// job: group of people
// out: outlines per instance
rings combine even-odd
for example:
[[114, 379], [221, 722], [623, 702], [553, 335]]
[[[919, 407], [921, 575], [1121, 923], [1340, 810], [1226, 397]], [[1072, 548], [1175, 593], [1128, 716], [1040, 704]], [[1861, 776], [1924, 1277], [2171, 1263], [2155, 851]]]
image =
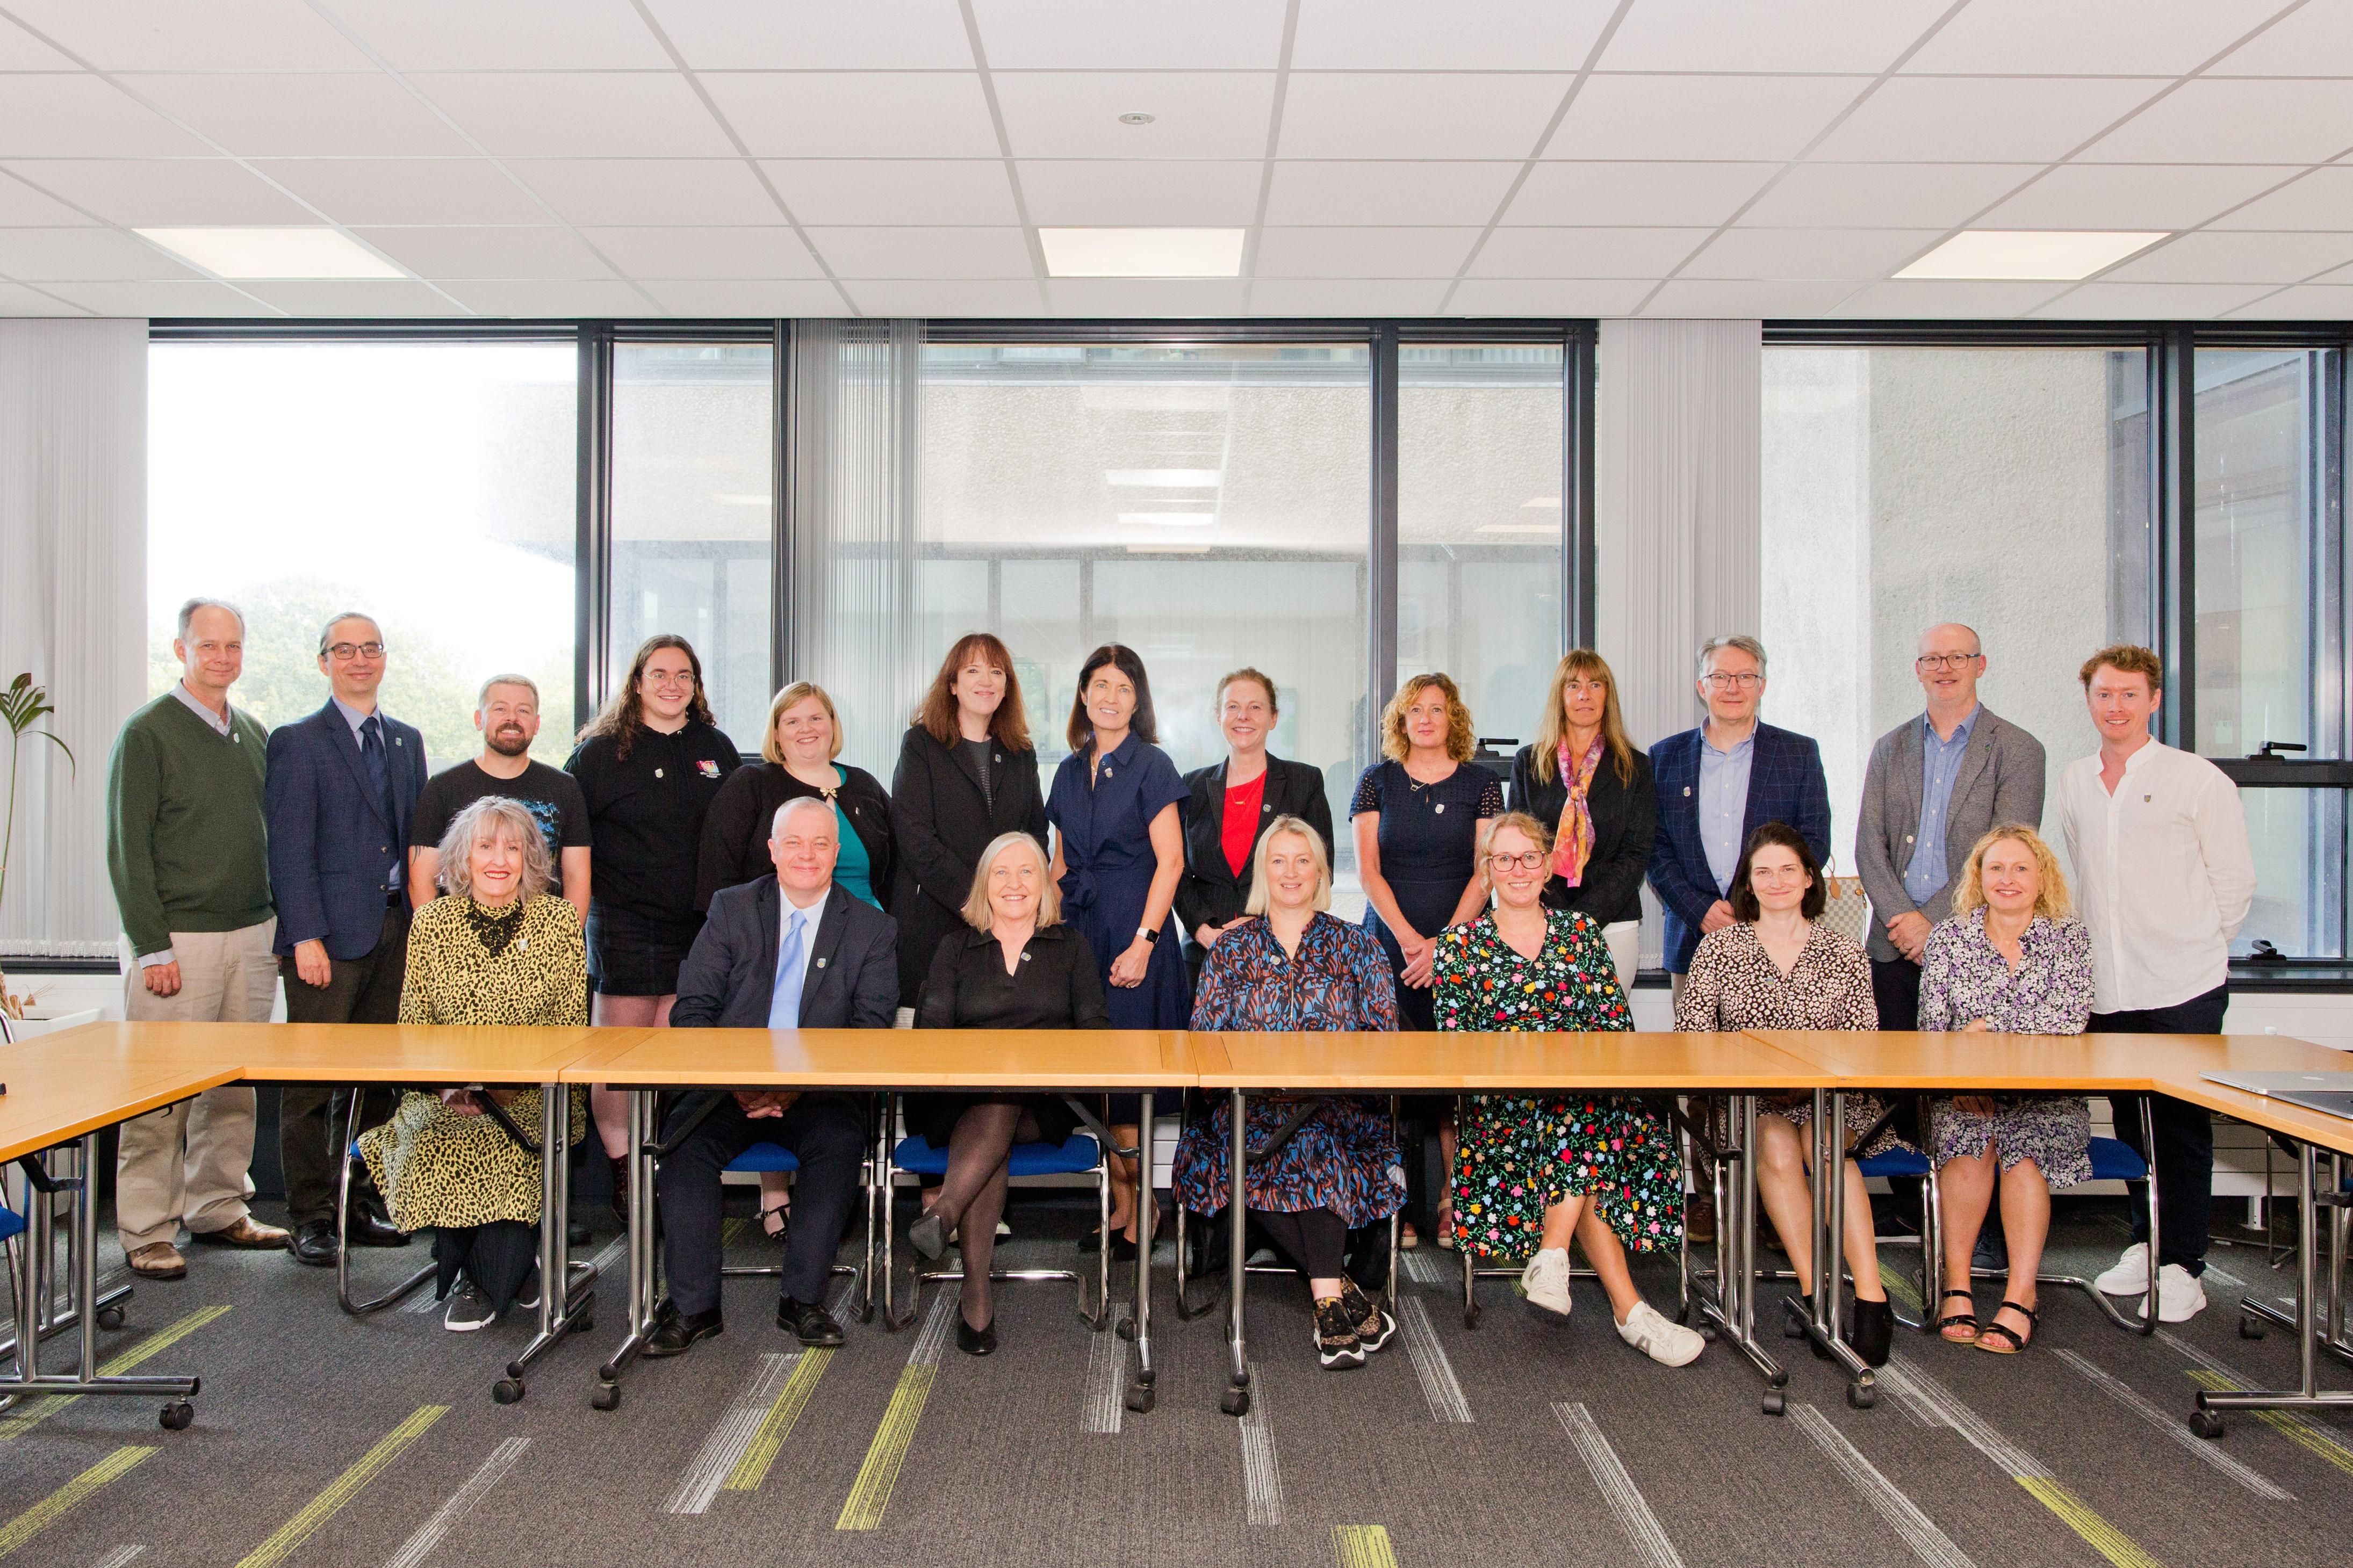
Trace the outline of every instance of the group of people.
[[[227, 700], [242, 666], [242, 617], [201, 599], [179, 616], [180, 682], [127, 723], [112, 763], [110, 861], [138, 969], [126, 984], [130, 1017], [263, 1021], [280, 974], [295, 1021], [728, 1026], [1556, 1031], [1629, 1028], [1645, 881], [1662, 903], [1678, 1029], [2216, 1030], [2229, 944], [2253, 898], [2252, 865], [2234, 791], [2217, 768], [2151, 737], [2162, 669], [2146, 648], [2103, 648], [2081, 672], [2100, 748], [2063, 775], [2061, 820], [2079, 900], [2042, 837], [2043, 749], [1977, 700], [1985, 656], [1967, 626], [1933, 627], [1915, 663], [1927, 704], [1873, 750], [1855, 844], [1871, 916], [1866, 945], [1825, 921], [1831, 812], [1817, 743], [1760, 721], [1767, 654], [1744, 636], [1700, 650], [1701, 725], [1641, 752], [1629, 738], [1609, 666], [1588, 649], [1563, 658], [1510, 785], [1475, 761], [1472, 716], [1448, 676], [1415, 675], [1394, 694], [1349, 807], [1364, 921], [1333, 916], [1334, 828], [1320, 770], [1268, 753], [1281, 703], [1274, 679], [1244, 667], [1215, 689], [1225, 760], [1184, 776], [1161, 749], [1145, 663], [1117, 644], [1084, 660], [1051, 784], [1042, 779], [1012, 655], [994, 635], [971, 633], [950, 648], [906, 731], [891, 786], [842, 762], [843, 720], [822, 688], [802, 680], [776, 694], [754, 762], [712, 723], [694, 650], [674, 636], [650, 638], [561, 770], [533, 761], [539, 693], [519, 675], [484, 683], [479, 757], [428, 774], [421, 735], [379, 710], [387, 648], [369, 616], [339, 616], [318, 639], [328, 703], [269, 734]], [[334, 1263], [333, 1182], [354, 1127], [365, 1170], [346, 1239], [388, 1247], [431, 1229], [451, 1329], [477, 1328], [536, 1298], [537, 1163], [502, 1126], [537, 1119], [537, 1091], [446, 1089], [353, 1107], [348, 1091], [288, 1089], [280, 1121], [291, 1237], [247, 1212], [254, 1091], [226, 1089], [125, 1125], [117, 1220], [132, 1269], [153, 1279], [185, 1273], [175, 1235]], [[1664, 1364], [1692, 1362], [1703, 1342], [1643, 1302], [1626, 1263], [1713, 1225], [1665, 1110], [1630, 1097], [1482, 1095], [1432, 1108], [1448, 1178], [1423, 1207], [1440, 1245], [1519, 1261], [1531, 1309], [1566, 1319], [1572, 1237], [1604, 1285], [1620, 1337]], [[783, 1091], [680, 1097], [657, 1179], [669, 1292], [648, 1354], [679, 1354], [720, 1330], [721, 1173], [754, 1142], [792, 1148], [798, 1177], [763, 1188], [760, 1223], [786, 1251], [778, 1323], [807, 1345], [840, 1342], [822, 1301], [865, 1152], [864, 1110], [848, 1096]], [[1416, 1202], [1410, 1160], [1384, 1107], [1323, 1100], [1229, 1210], [1226, 1108], [1189, 1119], [1176, 1152], [1175, 1197], [1191, 1212], [1256, 1226], [1306, 1277], [1322, 1364], [1358, 1366], [1396, 1331], [1377, 1288], [1388, 1222]], [[1945, 1338], [2012, 1353], [2031, 1342], [2050, 1188], [2084, 1178], [2090, 1114], [2080, 1097], [1938, 1099], [1921, 1125], [1859, 1096], [1849, 1117], [1862, 1152], [1914, 1141], [1943, 1167], [1946, 1247], [1958, 1285], [1996, 1193], [2011, 1268], [2002, 1306], [1980, 1325], [1970, 1296], [1938, 1322]], [[960, 1093], [910, 1097], [908, 1126], [946, 1156], [908, 1239], [926, 1258], [961, 1252], [959, 1346], [983, 1355], [997, 1344], [989, 1272], [1017, 1143], [1067, 1138], [1076, 1120], [1058, 1097]], [[2176, 1321], [2199, 1309], [2211, 1155], [2205, 1113], [2161, 1100], [2155, 1119], [2164, 1206], [2159, 1315]], [[1800, 1279], [1810, 1279], [1806, 1100], [1771, 1100], [1759, 1125], [1763, 1202]], [[1860, 1181], [1850, 1165], [1847, 1237], [1858, 1353], [1883, 1362], [1891, 1324]], [[572, 1138], [598, 1137], [624, 1203], [625, 1105], [598, 1088], [571, 1107]], [[1138, 1173], [1113, 1154], [1111, 1222], [1084, 1244], [1134, 1256]], [[2120, 1294], [2145, 1288], [2146, 1251], [2130, 1251], [2098, 1283]], [[1300, 1108], [1269, 1096], [1250, 1112], [1261, 1140]], [[1116, 1143], [1134, 1141], [1132, 1095], [1104, 1108]]]

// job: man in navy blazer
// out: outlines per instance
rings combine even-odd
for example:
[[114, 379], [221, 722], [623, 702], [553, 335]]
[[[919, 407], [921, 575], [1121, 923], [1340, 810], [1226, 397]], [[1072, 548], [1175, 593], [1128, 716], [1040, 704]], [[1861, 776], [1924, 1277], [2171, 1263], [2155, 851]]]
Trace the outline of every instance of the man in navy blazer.
[[1665, 963], [1678, 992], [1701, 937], [1734, 921], [1726, 895], [1748, 835], [1764, 823], [1778, 821], [1797, 829], [1821, 865], [1831, 858], [1831, 814], [1819, 746], [1813, 739], [1759, 722], [1757, 712], [1766, 686], [1766, 651], [1754, 637], [1736, 636], [1711, 640], [1701, 649], [1697, 689], [1709, 714], [1703, 726], [1662, 739], [1651, 751], [1658, 800], [1657, 827], [1648, 877], [1663, 907]]
[[[372, 617], [347, 613], [332, 619], [320, 634], [318, 661], [332, 694], [318, 712], [272, 731], [268, 743], [265, 802], [270, 880], [280, 912], [276, 941], [290, 1021], [300, 1023], [396, 1023], [410, 919], [403, 889], [408, 825], [428, 773], [421, 732], [381, 712], [377, 696], [388, 662], [382, 633]], [[350, 1090], [301, 1084], [280, 1090], [280, 1146], [296, 1260], [322, 1268], [336, 1263], [334, 1216], [335, 1165], [349, 1145]], [[353, 1206], [351, 1238], [361, 1245], [404, 1246], [408, 1237], [390, 1225], [372, 1192]], [[377, 1091], [359, 1111], [364, 1126], [390, 1116], [390, 1092]]]
[[[900, 1000], [895, 921], [832, 881], [839, 847], [839, 817], [830, 803], [805, 795], [784, 803], [774, 817], [768, 851], [776, 874], [717, 893], [681, 971], [671, 1027], [812, 1028], [891, 1027]], [[663, 1142], [676, 1146], [660, 1163], [657, 1198], [664, 1230], [669, 1296], [643, 1353], [652, 1358], [678, 1354], [724, 1329], [721, 1307], [722, 1175], [727, 1164], [755, 1142], [774, 1142], [792, 1152], [798, 1163], [777, 1310], [777, 1324], [809, 1347], [839, 1345], [842, 1329], [823, 1305], [835, 1254], [857, 1194], [865, 1145], [865, 1121], [856, 1102], [844, 1094], [744, 1091], [685, 1096], [665, 1125]]]

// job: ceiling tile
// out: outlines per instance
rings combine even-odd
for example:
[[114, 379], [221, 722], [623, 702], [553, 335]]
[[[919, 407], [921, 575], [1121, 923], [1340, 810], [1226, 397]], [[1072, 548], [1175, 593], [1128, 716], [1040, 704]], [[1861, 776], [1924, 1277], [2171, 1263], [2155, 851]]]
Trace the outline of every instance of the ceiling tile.
[[176, 0], [11, 0], [7, 9], [16, 19], [102, 70], [317, 69], [366, 69], [370, 64], [362, 52], [301, 0], [237, 0], [194, 5]]
[[48, 195], [43, 193], [5, 171], [0, 171], [0, 226], [76, 226], [90, 224], [96, 220]]
[[957, 0], [860, 0], [849, 5], [779, 5], [774, 0], [649, 0], [649, 9], [690, 65], [699, 69], [972, 69], [975, 65]]
[[1980, 79], [1900, 77], [1880, 86], [1810, 156], [1819, 161], [1893, 162], [2050, 162], [2059, 159], [2153, 94], [2160, 83], [2115, 79]]
[[2208, 75], [2225, 76], [2246, 73], [2283, 76], [2353, 76], [2353, 10], [2341, 5], [2306, 5], [2295, 9], [2221, 61]]
[[1573, 79], [1566, 75], [1495, 75], [1400, 72], [1291, 77], [1288, 84], [1278, 153], [1285, 159], [1526, 159]]
[[2100, 162], [2320, 163], [2353, 149], [2353, 80], [2198, 80], [2188, 82], [2094, 145], [2084, 156]]
[[1485, 0], [1474, 6], [1430, 5], [1424, 0], [1302, 0], [1293, 62], [1294, 69], [1576, 70], [1583, 64], [1614, 7], [1611, 0]]
[[11, 162], [11, 172], [48, 192], [108, 221], [129, 226], [273, 224], [316, 224], [317, 216], [238, 163], [224, 159], [164, 160], [60, 160]]
[[1469, 163], [1281, 161], [1274, 165], [1266, 216], [1270, 224], [1392, 224], [1411, 222], [1483, 226], [1490, 222], [1522, 165], [1519, 162]]
[[1741, 216], [1743, 226], [1789, 227], [1956, 227], [2040, 171], [2036, 164], [1908, 164], [1809, 163], [1791, 169]]
[[245, 288], [269, 304], [300, 317], [379, 319], [466, 315], [466, 310], [441, 292], [417, 281], [372, 280], [303, 280], [248, 283]]
[[1630, 162], [1539, 163], [1529, 174], [1502, 221], [1506, 225], [1664, 226], [1716, 226], [1725, 222], [1778, 170], [1779, 164], [1759, 163], [1684, 163]]
[[735, 148], [682, 76], [672, 74], [601, 74], [577, 73], [419, 74], [409, 79], [495, 157], [723, 157]]
[[625, 274], [638, 279], [755, 280], [818, 279], [823, 274], [807, 247], [789, 226], [772, 226], [757, 227], [604, 227], [584, 230], [584, 237]]
[[672, 63], [628, 0], [499, 0], [487, 5], [479, 0], [330, 0], [330, 9], [362, 37], [396, 70], [583, 69], [669, 68]]
[[419, 276], [435, 279], [607, 279], [615, 274], [580, 240], [561, 227], [444, 227], [363, 229], [357, 236]]
[[1261, 232], [1252, 273], [1259, 278], [1326, 278], [1450, 279], [1460, 268], [1481, 232], [1477, 227], [1269, 227]]
[[1444, 307], [1450, 314], [1477, 316], [1628, 316], [1654, 286], [1654, 279], [1537, 281], [1530, 280], [1467, 279], [1458, 284]]
[[549, 222], [550, 213], [502, 167], [486, 159], [302, 159], [255, 160], [255, 168], [336, 221], [346, 225], [524, 224]]
[[1258, 161], [1030, 161], [1021, 162], [1016, 168], [1031, 223], [1048, 226], [1243, 226], [1253, 223], [1265, 165]]
[[225, 284], [199, 279], [192, 281], [80, 282], [57, 285], [54, 291], [101, 316], [111, 318], [140, 318], [275, 316], [278, 312], [246, 292]]
[[638, 318], [655, 313], [645, 294], [628, 283], [617, 282], [554, 280], [548, 281], [476, 281], [448, 285], [447, 290], [470, 308], [486, 315], [506, 318]]
[[659, 281], [647, 284], [649, 290], [674, 315], [685, 318], [739, 318], [773, 319], [780, 317], [840, 315], [846, 308], [841, 295], [831, 283], [822, 281]]
[[223, 73], [127, 78], [131, 85], [197, 132], [219, 143], [230, 153], [246, 156], [400, 156], [461, 155], [470, 151], [464, 138], [398, 81], [386, 74], [281, 73], [253, 75]]
[[1280, 0], [1189, 0], [1183, 5], [1104, 5], [1099, 0], [974, 0], [972, 8], [991, 69], [1274, 69], [1279, 63], [1285, 9]]
[[2115, 283], [2103, 281], [2082, 284], [2033, 312], [2037, 319], [2078, 319], [2129, 321], [2211, 319], [2268, 292], [2265, 285], [2204, 285], [2170, 283]]
[[2282, 166], [2114, 164], [2073, 163], [2058, 166], [1976, 222], [1976, 226], [1993, 228], [2060, 228], [2130, 230], [2177, 230], [2197, 226], [2230, 207], [2291, 177], [2296, 170]]
[[984, 282], [916, 282], [867, 280], [844, 285], [849, 295], [862, 314], [887, 317], [1029, 317], [1043, 314], [1044, 303], [1035, 280]]
[[1645, 318], [1746, 319], [1811, 317], [1825, 313], [1845, 295], [1848, 286], [1840, 283], [1676, 279], [1666, 282], [1641, 312]]
[[792, 158], [987, 158], [1002, 153], [976, 73], [810, 73], [708, 72], [699, 79], [754, 156]]
[[977, 279], [1031, 278], [1036, 273], [1024, 232], [1017, 227], [810, 227], [808, 239], [838, 277], [893, 279]]
[[[77, 70], [80, 68], [69, 56], [42, 42], [31, 33], [11, 21], [0, 17], [0, 72], [21, 71]], [[55, 301], [50, 301], [52, 311], [59, 308]]]
[[1683, 268], [1683, 276], [1694, 278], [1857, 281], [1878, 279], [1904, 264], [1944, 237], [1942, 229], [1772, 229], [1743, 227], [1725, 231]]
[[1672, 5], [1636, 4], [1599, 61], [1604, 71], [1836, 72], [1877, 75], [1949, 7], [1949, 0], [1815, 0], [1800, 8], [1741, 0], [1675, 0]]
[[1490, 236], [1469, 268], [1469, 277], [1502, 279], [1624, 279], [1636, 276], [1660, 277], [1667, 274], [1707, 240], [1712, 231], [1706, 228], [1648, 227], [1500, 227]]
[[[2297, 282], [2353, 260], [2353, 233], [2278, 233], [2212, 231], [2184, 235], [2139, 255], [2101, 276], [2103, 281], [2158, 283]], [[2347, 214], [2348, 227], [2353, 227], [2353, 214]]]
[[1245, 286], [1241, 281], [1089, 279], [1054, 280], [1047, 286], [1054, 314], [1063, 317], [1187, 317], [1239, 315], [1244, 310]]
[[213, 151], [103, 79], [88, 75], [20, 75], [0, 79], [0, 157], [174, 157], [207, 155]]
[[184, 279], [198, 277], [196, 271], [136, 237], [110, 229], [83, 226], [60, 228], [26, 227], [0, 229], [0, 273], [14, 279], [39, 282], [54, 279]]
[[797, 219], [807, 225], [877, 225], [914, 222], [951, 225], [1014, 225], [1020, 221], [1001, 160], [864, 160], [769, 161], [762, 164]]
[[2189, 71], [2280, 10], [2283, 0], [1971, 0], [1905, 67], [1910, 72], [2134, 74], [2172, 76]]
[[[1275, 79], [1272, 73], [1045, 73], [997, 71], [994, 79], [1012, 152], [1019, 158], [1246, 158], [1261, 156], [1266, 151]], [[1130, 111], [1154, 114], [1150, 125], [1124, 125], [1118, 117]], [[1300, 88], [1293, 82], [1293, 105]]]
[[2353, 165], [2316, 169], [2285, 186], [2214, 220], [2217, 228], [2284, 230], [2301, 229], [2338, 229], [2348, 226], [2348, 214], [2353, 214]]
[[84, 310], [58, 297], [26, 285], [0, 284], [0, 318], [64, 317], [79, 317], [87, 313]]
[[774, 224], [783, 216], [750, 166], [740, 160], [624, 159], [517, 162], [510, 166], [566, 220], [578, 225], [619, 226], [654, 225], [708, 226]]
[[2051, 299], [2067, 287], [2065, 283], [1955, 280], [1890, 279], [1868, 285], [1855, 291], [1831, 313], [1841, 318], [1867, 320], [1880, 318], [1945, 320], [2006, 319], [2021, 315]]
[[1252, 286], [1250, 313], [1260, 316], [1335, 317], [1427, 317], [1436, 314], [1450, 285], [1448, 279], [1261, 279]]
[[2353, 286], [2310, 285], [2287, 288], [2259, 299], [2230, 313], [2232, 320], [2256, 319], [2277, 320], [2353, 320]]
[[1587, 82], [1542, 155], [1548, 159], [1611, 160], [1787, 159], [1796, 157], [1862, 89], [1865, 83], [1845, 77], [1630, 76], [1593, 78]]

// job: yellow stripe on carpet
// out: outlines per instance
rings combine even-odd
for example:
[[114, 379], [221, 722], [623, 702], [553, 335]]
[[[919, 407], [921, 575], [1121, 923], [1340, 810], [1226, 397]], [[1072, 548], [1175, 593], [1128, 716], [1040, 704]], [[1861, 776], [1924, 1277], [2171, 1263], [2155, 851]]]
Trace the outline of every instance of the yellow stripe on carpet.
[[802, 1413], [836, 1351], [830, 1347], [805, 1351], [744, 1453], [722, 1486], [722, 1489], [756, 1490]]
[[237, 1564], [237, 1568], [274, 1568], [292, 1555], [305, 1541], [449, 1410], [448, 1405], [431, 1405], [420, 1406]]
[[1398, 1568], [1398, 1562], [1386, 1528], [1379, 1525], [1341, 1525], [1334, 1527], [1332, 1539], [1336, 1568]]
[[931, 1364], [910, 1364], [903, 1368], [891, 1401], [837, 1523], [837, 1531], [870, 1531], [879, 1528], [938, 1369]]
[[[2298, 1412], [2257, 1409], [2247, 1412], [2276, 1429], [2295, 1443], [2348, 1474], [2353, 1474], [2353, 1452], [2326, 1428], [2318, 1427]], [[2202, 1369], [2189, 1369], [2188, 1375], [2206, 1388], [2216, 1391], [2239, 1391], [2242, 1385], [2224, 1375]]]
[[2161, 1568], [2157, 1561], [2056, 1479], [2047, 1477], [2018, 1476], [2017, 1481], [2116, 1568]]
[[140, 1464], [156, 1451], [153, 1447], [129, 1446], [117, 1449], [0, 1527], [0, 1557], [5, 1557], [51, 1524], [80, 1502]]
[[[230, 1311], [230, 1304], [219, 1304], [198, 1309], [100, 1363], [100, 1376], [121, 1375], [189, 1335]], [[16, 1436], [32, 1426], [82, 1398], [80, 1394], [47, 1395], [32, 1401], [0, 1418], [0, 1442]]]

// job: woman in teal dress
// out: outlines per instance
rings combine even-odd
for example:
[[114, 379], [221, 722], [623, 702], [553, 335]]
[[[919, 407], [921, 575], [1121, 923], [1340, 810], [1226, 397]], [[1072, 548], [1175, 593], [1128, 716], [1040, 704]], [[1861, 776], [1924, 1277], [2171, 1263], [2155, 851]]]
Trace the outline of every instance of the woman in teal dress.
[[[1531, 1309], [1561, 1321], [1570, 1315], [1568, 1240], [1575, 1236], [1607, 1291], [1619, 1337], [1662, 1364], [1681, 1367], [1697, 1357], [1704, 1342], [1696, 1331], [1672, 1322], [1643, 1300], [1631, 1280], [1625, 1252], [1678, 1248], [1681, 1240], [1682, 1171], [1672, 1130], [1664, 1118], [1627, 1096], [1553, 1093], [1544, 1096], [1473, 1095], [1460, 1123], [1451, 1189], [1459, 1243], [1483, 1257], [1530, 1258], [1521, 1281]], [[1546, 909], [1540, 899], [1550, 870], [1550, 834], [1535, 818], [1515, 812], [1498, 818], [1489, 837], [1482, 871], [1496, 901], [1492, 910], [1440, 934], [1432, 959], [1434, 1011], [1440, 1030], [1569, 1032], [1630, 1029], [1632, 1021], [1600, 925], [1583, 912]]]

